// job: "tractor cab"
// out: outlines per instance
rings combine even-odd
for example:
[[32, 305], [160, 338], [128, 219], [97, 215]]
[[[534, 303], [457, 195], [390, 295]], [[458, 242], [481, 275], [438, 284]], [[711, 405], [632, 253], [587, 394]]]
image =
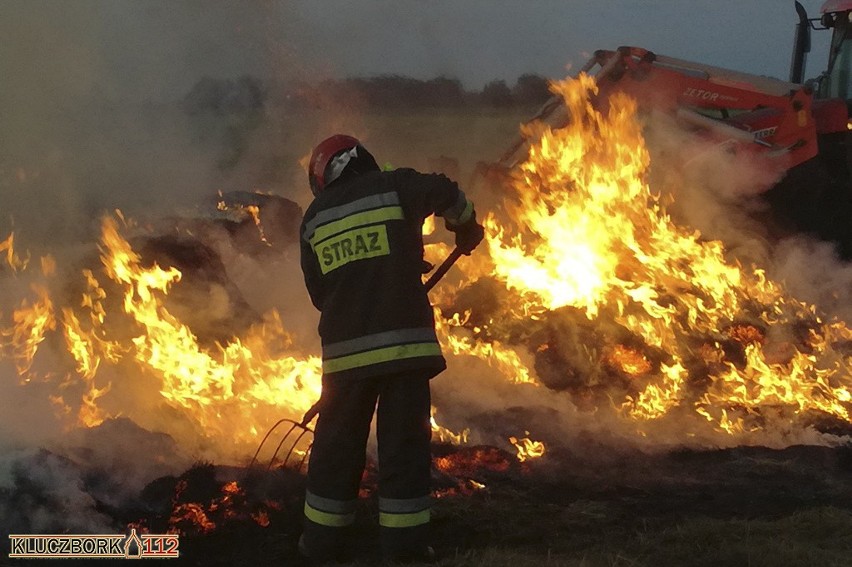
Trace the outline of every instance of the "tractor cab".
[[846, 100], [848, 104], [852, 104], [852, 0], [841, 1], [831, 0], [823, 6], [821, 24], [833, 30], [827, 70], [820, 82], [819, 93], [820, 98], [838, 98]]
[[833, 30], [828, 57], [828, 63], [824, 72], [810, 81], [819, 99], [841, 99], [846, 101], [848, 106], [852, 107], [852, 0], [828, 0], [822, 5], [820, 18], [809, 18], [801, 2], [795, 2], [795, 7], [799, 17], [797, 28], [790, 74], [790, 81], [794, 83], [804, 83], [805, 58], [810, 49], [810, 30]]

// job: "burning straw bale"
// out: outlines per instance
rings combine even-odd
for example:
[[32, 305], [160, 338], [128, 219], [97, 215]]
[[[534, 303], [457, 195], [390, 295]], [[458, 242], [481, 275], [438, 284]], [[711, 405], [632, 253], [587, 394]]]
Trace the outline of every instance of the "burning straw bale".
[[303, 212], [300, 206], [290, 199], [271, 194], [257, 192], [231, 191], [220, 195], [215, 201], [216, 214], [209, 218], [194, 219], [194, 227], [203, 234], [213, 226], [225, 229], [234, 245], [241, 252], [256, 255], [280, 252], [283, 247], [297, 243]]
[[193, 237], [173, 235], [147, 237], [131, 243], [142, 257], [143, 265], [149, 266], [155, 264], [160, 266], [177, 268], [181, 274], [180, 281], [176, 282], [164, 302], [168, 310], [188, 325], [202, 342], [226, 341], [261, 320], [260, 315], [254, 311], [230, 278], [220, 255], [211, 247]]

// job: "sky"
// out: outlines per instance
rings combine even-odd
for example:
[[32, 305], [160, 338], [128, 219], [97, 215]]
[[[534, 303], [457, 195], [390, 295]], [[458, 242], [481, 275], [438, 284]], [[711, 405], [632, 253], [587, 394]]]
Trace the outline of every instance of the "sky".
[[[171, 207], [176, 195], [192, 203], [202, 192], [223, 186], [215, 149], [204, 145], [205, 134], [175, 118], [176, 105], [202, 77], [229, 79], [250, 75], [281, 85], [332, 78], [394, 74], [426, 79], [442, 76], [459, 79], [470, 91], [502, 78], [510, 85], [525, 72], [560, 80], [582, 66], [595, 50], [634, 44], [669, 56], [750, 73], [787, 78], [796, 15], [793, 0], [515, 0], [0, 0], [0, 236], [21, 225], [46, 235], [73, 235], [103, 208]], [[826, 59], [817, 41], [806, 76], [817, 76]], [[813, 17], [823, 0], [803, 0]]]
[[[0, 101], [26, 101], [34, 90], [65, 96], [103, 96], [116, 99], [157, 100], [180, 98], [202, 75], [227, 78], [249, 74], [281, 81], [359, 75], [400, 74], [424, 79], [442, 75], [459, 79], [469, 88], [478, 88], [494, 78], [511, 82], [528, 71], [559, 79], [584, 63], [592, 51], [632, 44], [674, 57], [786, 79], [796, 16], [792, 0], [725, 0], [703, 1], [669, 0], [340, 0], [72, 0], [3, 0], [0, 4], [0, 31], [5, 43], [0, 58]], [[824, 65], [825, 54], [813, 53], [807, 76], [815, 76]], [[812, 17], [817, 15], [823, 0], [802, 0]]]

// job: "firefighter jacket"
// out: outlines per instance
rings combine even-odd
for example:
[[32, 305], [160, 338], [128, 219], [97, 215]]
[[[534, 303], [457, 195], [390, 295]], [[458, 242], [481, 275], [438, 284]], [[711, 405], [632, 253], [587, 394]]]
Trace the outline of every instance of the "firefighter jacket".
[[409, 168], [389, 172], [375, 171], [341, 177], [322, 190], [305, 213], [300, 232], [301, 264], [307, 288], [313, 303], [320, 311], [319, 334], [321, 339], [324, 376], [360, 378], [416, 369], [432, 370], [435, 376], [446, 367], [435, 332], [433, 313], [421, 278], [423, 253], [422, 223], [431, 213], [443, 216], [450, 225], [466, 223], [473, 215], [473, 206], [454, 182], [442, 175], [419, 173]]

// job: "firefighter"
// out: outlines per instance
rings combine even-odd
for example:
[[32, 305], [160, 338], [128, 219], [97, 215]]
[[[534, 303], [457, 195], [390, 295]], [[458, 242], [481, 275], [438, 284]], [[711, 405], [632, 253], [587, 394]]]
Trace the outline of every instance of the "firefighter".
[[430, 516], [430, 380], [447, 367], [435, 334], [433, 312], [421, 279], [423, 268], [422, 223], [431, 214], [442, 216], [460, 251], [469, 255], [484, 237], [472, 204], [454, 182], [442, 175], [420, 173], [411, 169], [381, 171], [374, 158], [355, 137], [335, 134], [315, 147], [309, 165], [309, 183], [315, 198], [304, 215], [300, 233], [301, 265], [310, 299], [320, 312], [319, 333], [322, 345], [323, 371], [321, 402], [309, 464], [305, 505], [305, 528], [299, 544], [301, 553], [318, 562], [340, 559], [346, 552], [347, 527], [352, 525], [372, 418], [376, 411], [380, 537], [383, 556], [392, 561], [424, 561], [435, 556], [427, 541]]

